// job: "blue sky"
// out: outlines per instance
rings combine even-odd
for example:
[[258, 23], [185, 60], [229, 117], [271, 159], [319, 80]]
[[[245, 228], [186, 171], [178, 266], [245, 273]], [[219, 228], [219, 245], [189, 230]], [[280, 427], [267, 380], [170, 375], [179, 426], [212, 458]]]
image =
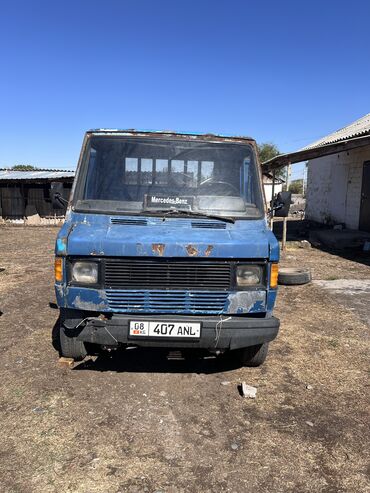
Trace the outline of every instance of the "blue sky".
[[[0, 0], [1, 13], [0, 18], [0, 167], [22, 163], [55, 168], [75, 168], [84, 131], [92, 127], [169, 129], [250, 135], [260, 142], [271, 141], [283, 151], [295, 150], [370, 112], [370, 47], [368, 27], [370, 15], [370, 1], [253, 1], [241, 0], [217, 1], [119, 0], [9, 1]], [[298, 166], [293, 177], [301, 172]]]

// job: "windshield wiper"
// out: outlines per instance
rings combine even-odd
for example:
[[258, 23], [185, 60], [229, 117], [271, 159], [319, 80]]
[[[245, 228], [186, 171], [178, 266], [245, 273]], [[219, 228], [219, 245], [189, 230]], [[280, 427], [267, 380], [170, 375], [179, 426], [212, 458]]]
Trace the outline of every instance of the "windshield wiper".
[[211, 219], [218, 220], [230, 223], [235, 223], [235, 220], [233, 218], [226, 216], [227, 217], [221, 216], [188, 210], [171, 208], [172, 209], [162, 209], [148, 210], [144, 212], [150, 212], [163, 215], [163, 217], [173, 215], [178, 215], [176, 214], [182, 215], [207, 218]]

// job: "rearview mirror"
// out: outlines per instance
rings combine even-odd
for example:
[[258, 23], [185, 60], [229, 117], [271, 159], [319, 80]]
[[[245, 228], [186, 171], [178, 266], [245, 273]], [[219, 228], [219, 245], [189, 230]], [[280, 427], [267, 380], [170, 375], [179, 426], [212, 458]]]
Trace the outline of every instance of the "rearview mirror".
[[290, 191], [287, 191], [283, 192], [279, 192], [273, 202], [272, 210], [274, 211], [274, 215], [277, 217], [287, 217], [289, 214], [290, 206], [292, 203], [291, 197], [292, 193]]
[[68, 204], [68, 200], [65, 199], [63, 195], [64, 190], [63, 183], [61, 182], [53, 182], [51, 183], [50, 194], [50, 198], [54, 209], [65, 209]]

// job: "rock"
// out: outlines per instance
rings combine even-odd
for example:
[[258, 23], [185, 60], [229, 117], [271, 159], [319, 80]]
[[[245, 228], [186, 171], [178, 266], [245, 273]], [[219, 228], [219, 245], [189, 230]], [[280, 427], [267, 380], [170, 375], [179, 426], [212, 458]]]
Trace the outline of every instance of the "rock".
[[74, 359], [72, 358], [60, 357], [57, 364], [61, 368], [73, 368], [74, 363]]
[[225, 386], [230, 385], [231, 382], [229, 381], [223, 381], [222, 380], [221, 385]]
[[306, 240], [301, 240], [299, 245], [300, 247], [301, 248], [308, 249], [312, 248], [312, 246], [310, 242]]
[[315, 426], [314, 425], [311, 421], [306, 421], [306, 424], [311, 427]]
[[32, 413], [33, 412], [36, 414], [42, 414], [46, 412], [46, 409], [45, 409], [41, 407], [36, 407], [32, 409]]
[[231, 444], [231, 449], [233, 450], [237, 450], [239, 448], [238, 444], [234, 443]]
[[249, 385], [244, 382], [242, 382], [239, 387], [240, 391], [242, 396], [246, 398], [252, 398], [252, 399], [256, 398], [257, 390], [258, 389], [254, 387]]
[[313, 389], [312, 385], [308, 384], [306, 386], [307, 391], [308, 390], [312, 390]]
[[34, 205], [28, 205], [26, 208], [25, 213], [27, 220], [27, 224], [36, 225], [41, 224], [41, 219]]

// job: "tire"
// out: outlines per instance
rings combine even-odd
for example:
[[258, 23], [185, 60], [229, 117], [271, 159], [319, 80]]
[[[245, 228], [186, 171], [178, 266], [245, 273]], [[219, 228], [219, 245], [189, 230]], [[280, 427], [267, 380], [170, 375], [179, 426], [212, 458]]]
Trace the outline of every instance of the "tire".
[[257, 367], [263, 364], [266, 359], [268, 353], [269, 343], [267, 342], [260, 345], [253, 346], [245, 348], [240, 351], [241, 362], [243, 366], [252, 367]]
[[60, 353], [61, 356], [69, 358], [72, 358], [76, 361], [80, 361], [84, 359], [87, 355], [87, 351], [84, 342], [77, 340], [77, 337], [70, 336], [71, 331], [66, 330], [62, 324], [59, 324]]
[[278, 279], [278, 284], [285, 285], [301, 285], [309, 283], [312, 279], [310, 270], [306, 268], [283, 268], [279, 270]]

